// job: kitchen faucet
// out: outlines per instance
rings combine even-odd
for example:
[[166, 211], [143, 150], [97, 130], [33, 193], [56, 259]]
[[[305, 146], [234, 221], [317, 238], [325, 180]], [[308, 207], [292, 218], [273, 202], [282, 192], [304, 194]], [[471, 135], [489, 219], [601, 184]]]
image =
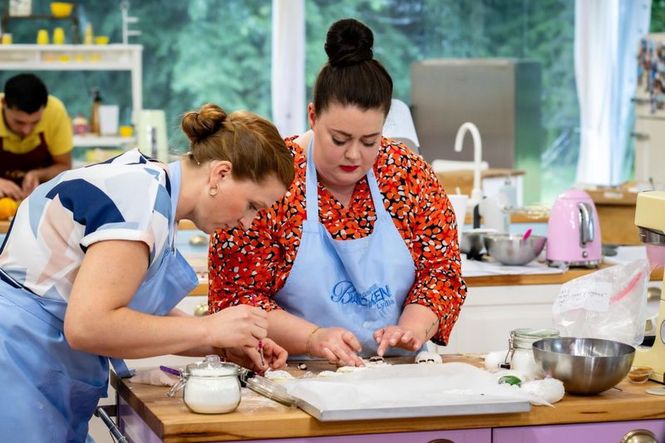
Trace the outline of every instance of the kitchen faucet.
[[472, 208], [476, 206], [482, 199], [482, 194], [480, 178], [482, 155], [482, 146], [480, 134], [476, 125], [470, 122], [465, 122], [459, 128], [456, 135], [454, 149], [457, 152], [462, 152], [464, 137], [467, 131], [470, 132], [473, 140], [474, 148], [474, 172], [473, 187], [468, 204]]

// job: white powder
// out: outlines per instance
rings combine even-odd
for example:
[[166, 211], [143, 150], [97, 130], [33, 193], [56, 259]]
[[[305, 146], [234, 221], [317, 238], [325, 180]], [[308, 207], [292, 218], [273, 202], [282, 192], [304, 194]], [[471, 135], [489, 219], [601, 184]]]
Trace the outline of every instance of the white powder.
[[194, 412], [207, 414], [222, 413], [226, 413], [235, 410], [240, 402], [240, 384], [237, 377], [233, 371], [225, 368], [198, 368], [193, 370], [186, 383], [184, 390], [184, 403]]

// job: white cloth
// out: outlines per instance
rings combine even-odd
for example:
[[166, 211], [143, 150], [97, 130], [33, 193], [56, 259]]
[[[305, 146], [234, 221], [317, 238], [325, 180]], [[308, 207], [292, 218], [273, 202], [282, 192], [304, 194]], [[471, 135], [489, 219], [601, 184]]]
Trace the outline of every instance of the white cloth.
[[577, 183], [611, 185], [622, 182], [626, 161], [626, 148], [632, 124], [630, 98], [635, 92], [637, 77], [636, 57], [640, 38], [648, 32], [651, 0], [577, 0], [575, 14], [575, 71], [580, 113], [581, 142], [577, 170]]
[[271, 67], [272, 119], [279, 131], [284, 136], [303, 133], [305, 129], [305, 31], [304, 0], [272, 0], [272, 62]]

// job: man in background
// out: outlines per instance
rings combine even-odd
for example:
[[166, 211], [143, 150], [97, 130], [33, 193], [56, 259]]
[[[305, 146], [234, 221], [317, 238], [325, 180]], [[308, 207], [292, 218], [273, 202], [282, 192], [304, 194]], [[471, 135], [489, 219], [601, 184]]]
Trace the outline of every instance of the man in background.
[[71, 153], [73, 146], [73, 139], [71, 122], [64, 105], [58, 98], [49, 95], [46, 87], [40, 78], [32, 74], [19, 74], [7, 80], [4, 87], [4, 94], [0, 94], [0, 102], [2, 109], [2, 119], [0, 119], [0, 197], [10, 197], [17, 200], [25, 198], [40, 184], [71, 168]]

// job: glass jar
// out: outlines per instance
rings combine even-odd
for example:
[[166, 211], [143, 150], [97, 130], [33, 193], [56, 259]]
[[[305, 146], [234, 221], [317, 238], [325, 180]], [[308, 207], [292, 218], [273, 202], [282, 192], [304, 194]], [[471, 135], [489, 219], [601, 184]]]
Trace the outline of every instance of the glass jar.
[[505, 366], [519, 373], [528, 380], [543, 378], [544, 374], [541, 367], [535, 360], [532, 347], [533, 343], [541, 339], [548, 338], [559, 337], [559, 332], [554, 329], [543, 329], [521, 328], [510, 331], [509, 348], [505, 361]]
[[221, 362], [218, 356], [207, 356], [204, 361], [187, 365], [186, 369], [181, 376], [181, 380], [169, 392], [169, 396], [174, 396], [179, 389], [184, 388], [183, 399], [187, 407], [193, 412], [207, 414], [227, 413], [236, 409], [240, 402], [241, 396], [241, 388], [238, 374], [238, 367], [233, 364]]

